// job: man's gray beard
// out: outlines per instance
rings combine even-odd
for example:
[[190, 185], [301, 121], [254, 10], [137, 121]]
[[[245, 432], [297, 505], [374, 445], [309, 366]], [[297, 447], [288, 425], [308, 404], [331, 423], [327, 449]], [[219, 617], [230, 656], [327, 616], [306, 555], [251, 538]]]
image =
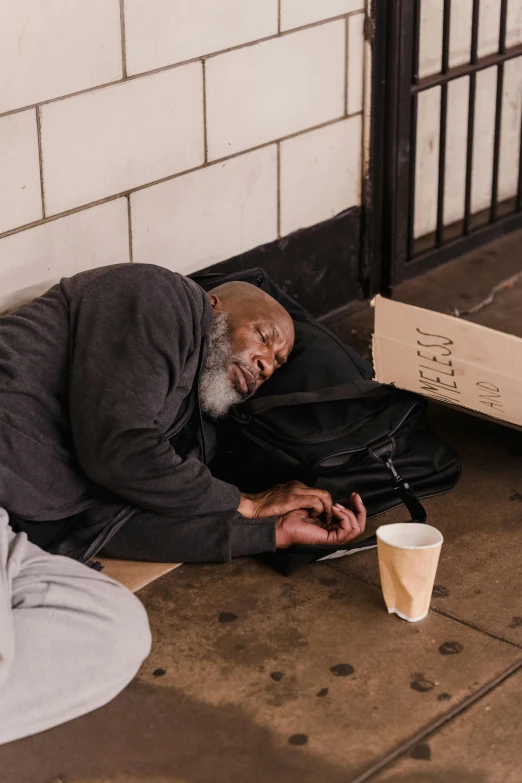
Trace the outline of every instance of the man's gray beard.
[[199, 387], [200, 403], [202, 411], [213, 419], [218, 418], [226, 414], [233, 405], [240, 403], [243, 399], [242, 395], [235, 389], [228, 375], [232, 359], [232, 353], [228, 329], [228, 315], [222, 311], [214, 314], [214, 320], [211, 332], [208, 352], [201, 371]]

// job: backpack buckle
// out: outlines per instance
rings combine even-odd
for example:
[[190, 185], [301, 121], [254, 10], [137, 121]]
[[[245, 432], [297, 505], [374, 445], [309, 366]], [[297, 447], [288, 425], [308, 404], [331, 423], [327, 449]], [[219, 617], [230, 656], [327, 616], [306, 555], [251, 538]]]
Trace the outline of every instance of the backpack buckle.
[[388, 463], [392, 464], [392, 459], [395, 453], [396, 443], [394, 438], [390, 437], [385, 440], [379, 441], [368, 447], [368, 451], [372, 458], [379, 462], [384, 463], [388, 468]]

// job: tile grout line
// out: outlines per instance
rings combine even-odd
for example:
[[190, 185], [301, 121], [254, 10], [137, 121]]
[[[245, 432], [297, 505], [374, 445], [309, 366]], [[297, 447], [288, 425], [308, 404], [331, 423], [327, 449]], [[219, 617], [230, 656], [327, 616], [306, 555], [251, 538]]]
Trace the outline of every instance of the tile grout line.
[[42, 142], [41, 137], [41, 124], [40, 107], [36, 105], [35, 109], [36, 117], [37, 139], [39, 166], [41, 196], [42, 212], [42, 219], [46, 219], [45, 198], [44, 188], [43, 167]]
[[127, 197], [127, 208], [128, 224], [129, 246], [129, 259], [130, 263], [133, 263], [133, 245], [132, 222], [131, 211], [130, 192]]
[[278, 141], [276, 146], [277, 150], [277, 175], [276, 173], [277, 179], [276, 185], [277, 193], [277, 239], [281, 238], [281, 143]]
[[281, 34], [281, 12], [282, 0], [278, 0], [278, 34]]
[[[338, 16], [305, 25], [268, 36], [214, 52], [198, 55], [197, 57], [134, 74], [127, 75], [123, 78], [102, 83], [64, 95], [58, 96], [5, 111], [0, 113], [0, 118], [40, 106], [51, 104], [96, 91], [150, 76], [169, 70], [173, 70], [187, 65], [214, 58], [230, 52], [236, 51], [300, 32], [343, 20], [361, 12], [359, 10], [351, 13]], [[125, 53], [125, 70], [127, 70], [126, 57]]]
[[348, 79], [349, 61], [349, 31], [350, 21], [347, 15], [345, 22], [345, 63], [344, 86], [345, 86], [344, 93], [344, 98], [345, 116], [348, 117], [348, 95], [349, 83]]
[[487, 683], [474, 693], [467, 697], [449, 711], [402, 742], [369, 767], [357, 777], [351, 780], [350, 783], [366, 783], [377, 773], [381, 771], [422, 741], [426, 739], [467, 710], [512, 676], [522, 669], [522, 660], [519, 660], [495, 678]]
[[[279, 139], [272, 140], [248, 149], [221, 158], [217, 158], [201, 165], [149, 182], [134, 187], [96, 200], [44, 218], [9, 230], [0, 234], [0, 240], [22, 232], [86, 210], [115, 200], [146, 189], [213, 166], [271, 146], [279, 142], [298, 137], [307, 133], [333, 125], [346, 119], [344, 115], [315, 126], [288, 135]], [[351, 117], [362, 115], [358, 112]]]
[[123, 81], [127, 80], [127, 66], [126, 45], [125, 22], [125, 17], [124, 0], [119, 0], [120, 12], [120, 27], [121, 43], [122, 65], [122, 73]]
[[[522, 649], [522, 645], [482, 628], [443, 610], [430, 606], [430, 612], [443, 616], [470, 629], [487, 636], [495, 640], [516, 648], [517, 649]], [[381, 586], [377, 583], [366, 579], [356, 574], [347, 572], [333, 564], [326, 565], [332, 570], [361, 582], [381, 592]]]
[[201, 60], [202, 66], [202, 76], [203, 98], [203, 119], [204, 141], [204, 164], [208, 164], [208, 145], [207, 122], [207, 103], [206, 80], [206, 62], [204, 58]]

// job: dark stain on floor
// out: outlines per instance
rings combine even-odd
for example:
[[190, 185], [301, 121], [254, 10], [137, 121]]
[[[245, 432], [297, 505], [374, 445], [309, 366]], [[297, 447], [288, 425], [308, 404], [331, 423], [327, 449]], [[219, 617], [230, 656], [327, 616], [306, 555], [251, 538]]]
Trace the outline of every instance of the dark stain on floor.
[[350, 664], [342, 663], [331, 667], [330, 670], [335, 676], [340, 677], [344, 677], [349, 676], [354, 673], [354, 668]]
[[230, 612], [221, 612], [218, 617], [218, 622], [223, 623], [228, 623], [236, 621], [238, 618], [237, 614]]
[[463, 649], [463, 645], [457, 641], [449, 641], [442, 644], [439, 648], [439, 653], [443, 655], [448, 655], [459, 654]]
[[410, 754], [411, 758], [421, 760], [431, 760], [431, 750], [429, 744], [425, 743], [421, 743], [413, 747], [413, 748]]
[[415, 675], [414, 680], [410, 683], [410, 687], [414, 690], [422, 693], [430, 691], [435, 687], [435, 683], [427, 679], [421, 672]]
[[297, 746], [305, 746], [308, 742], [308, 736], [304, 734], [295, 734], [290, 737], [288, 741], [290, 745]]

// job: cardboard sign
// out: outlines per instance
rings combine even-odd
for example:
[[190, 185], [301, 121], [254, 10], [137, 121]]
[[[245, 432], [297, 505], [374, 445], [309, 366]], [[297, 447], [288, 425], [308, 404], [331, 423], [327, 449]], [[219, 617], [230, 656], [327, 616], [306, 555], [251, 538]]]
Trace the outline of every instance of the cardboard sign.
[[498, 419], [511, 425], [522, 426], [522, 339], [448, 315], [430, 311], [377, 296], [374, 301], [375, 309], [375, 332], [373, 340], [373, 351], [376, 380], [418, 393], [443, 403], [462, 407], [477, 414]]

